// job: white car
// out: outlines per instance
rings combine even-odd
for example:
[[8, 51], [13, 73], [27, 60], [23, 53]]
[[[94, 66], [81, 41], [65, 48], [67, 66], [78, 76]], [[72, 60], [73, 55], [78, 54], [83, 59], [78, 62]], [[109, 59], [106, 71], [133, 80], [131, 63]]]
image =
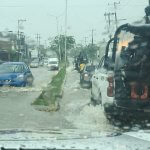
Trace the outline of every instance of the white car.
[[48, 65], [47, 66], [49, 70], [58, 70], [59, 68], [59, 62], [58, 58], [50, 58], [48, 61]]
[[38, 68], [39, 66], [39, 61], [35, 60], [31, 62], [30, 67], [31, 68]]
[[113, 91], [113, 71], [107, 69], [104, 64], [104, 56], [101, 60], [101, 61], [92, 78], [92, 83], [91, 94], [91, 98], [92, 102], [94, 102], [96, 104], [102, 104], [102, 106], [106, 106], [108, 104], [112, 104], [113, 102], [113, 94], [114, 96]]
[[[93, 105], [99, 105], [101, 104], [105, 109], [107, 105], [112, 105], [113, 103], [114, 96], [113, 83], [113, 75], [114, 77], [113, 67], [111, 61], [112, 57], [112, 53], [108, 52], [109, 50], [109, 46], [108, 46], [106, 51], [106, 55], [102, 57], [99, 64], [92, 77], [92, 81], [91, 96], [91, 102], [95, 104]], [[112, 42], [110, 41], [109, 43], [108, 41], [108, 45]], [[106, 63], [107, 62], [109, 63]]]
[[48, 64], [48, 60], [45, 59], [44, 62], [44, 66], [47, 66]]

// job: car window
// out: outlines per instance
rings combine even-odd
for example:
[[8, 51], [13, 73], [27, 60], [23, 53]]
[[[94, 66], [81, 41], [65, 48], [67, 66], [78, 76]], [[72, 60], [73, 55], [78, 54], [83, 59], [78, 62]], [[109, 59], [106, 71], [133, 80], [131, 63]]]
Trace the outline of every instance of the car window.
[[28, 66], [25, 64], [24, 67], [26, 71], [30, 70]]
[[95, 66], [93, 65], [91, 66], [87, 66], [85, 67], [85, 71], [90, 72], [94, 71], [95, 70]]
[[105, 57], [103, 56], [98, 65], [98, 69], [102, 68], [104, 65], [104, 63]]
[[24, 65], [16, 65], [14, 68], [14, 72], [19, 73], [20, 73], [24, 72], [24, 68], [25, 70]]
[[1, 65], [0, 66], [0, 72], [3, 73], [22, 73], [24, 70], [24, 65], [20, 65], [8, 64], [3, 64]]

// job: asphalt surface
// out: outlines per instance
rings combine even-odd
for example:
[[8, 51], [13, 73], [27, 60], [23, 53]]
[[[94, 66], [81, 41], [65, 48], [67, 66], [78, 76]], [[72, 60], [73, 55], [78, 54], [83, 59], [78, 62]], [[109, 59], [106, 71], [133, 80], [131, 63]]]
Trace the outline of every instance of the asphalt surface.
[[40, 129], [44, 128], [45, 129], [51, 128], [66, 127], [65, 122], [63, 117], [61, 116], [60, 118], [60, 114], [59, 112], [53, 113], [49, 113], [36, 110], [31, 104], [40, 94], [43, 88], [50, 82], [52, 78], [56, 73], [55, 71], [48, 71], [47, 68], [43, 68], [39, 67], [41, 68], [35, 68], [31, 69], [32, 72], [35, 79], [34, 82], [33, 87], [22, 87], [24, 88], [16, 87], [1, 87], [0, 90], [0, 129], [11, 129], [15, 128], [28, 129], [35, 129], [40, 128]]
[[[50, 82], [53, 76], [57, 73], [53, 71], [49, 71], [45, 68], [39, 68], [31, 69], [35, 78], [33, 87], [17, 88], [8, 87], [4, 87], [0, 88], [0, 130], [7, 129], [22, 129], [31, 131], [36, 130], [43, 129], [47, 130], [48, 129], [62, 131], [63, 135], [61, 136], [65, 137], [65, 141], [70, 142], [69, 139], [72, 141], [71, 146], [77, 142], [83, 143], [83, 147], [85, 145], [94, 146], [97, 148], [96, 142], [97, 140], [97, 144], [101, 143], [102, 149], [105, 147], [109, 147], [113, 149], [149, 149], [150, 136], [149, 131], [140, 130], [137, 125], [128, 132], [123, 132], [117, 127], [111, 124], [108, 121], [105, 116], [102, 108], [99, 106], [93, 107], [95, 106], [90, 105], [90, 89], [84, 89], [80, 87], [79, 80], [79, 73], [70, 66], [67, 71], [66, 81], [64, 87], [64, 93], [63, 98], [60, 102], [62, 108], [57, 112], [45, 112], [36, 110], [31, 104], [39, 95], [44, 87]], [[83, 137], [81, 141], [72, 138], [74, 132], [75, 133]], [[17, 136], [18, 140], [23, 137], [23, 132], [18, 139], [18, 137], [16, 134], [10, 136], [14, 137]], [[40, 133], [42, 139], [46, 136]], [[87, 139], [89, 133], [92, 139]], [[95, 138], [99, 136], [104, 133], [104, 136], [97, 138]], [[105, 136], [106, 132], [110, 134], [109, 136]], [[13, 143], [14, 145], [18, 145], [19, 143]], [[85, 130], [88, 133], [83, 134]], [[39, 142], [34, 144], [38, 146]], [[58, 141], [54, 141], [58, 144], [59, 145]], [[6, 145], [8, 142], [6, 139]], [[75, 147], [79, 145], [78, 143]], [[143, 143], [145, 145], [143, 148]], [[7, 134], [6, 137], [9, 137]], [[39, 135], [36, 136], [39, 138]], [[93, 141], [92, 143], [89, 142]], [[94, 145], [91, 144], [95, 143]]]
[[56, 73], [55, 71], [48, 71], [47, 68], [43, 68], [35, 68], [31, 69], [35, 79], [34, 82], [33, 87], [22, 87], [24, 88], [16, 87], [1, 87], [0, 90], [0, 129], [11, 129], [15, 128], [28, 129], [52, 129], [56, 128], [57, 129], [88, 129], [102, 131], [112, 131], [113, 127], [107, 121], [103, 111], [100, 106], [95, 107], [93, 106], [89, 106], [90, 100], [90, 89], [84, 89], [80, 87], [79, 80], [79, 73], [72, 68], [74, 67], [68, 67], [67, 72], [66, 81], [64, 87], [64, 93], [63, 98], [60, 102], [61, 107], [60, 111], [56, 112], [49, 112], [39, 111], [34, 108], [31, 104], [40, 94], [43, 88], [50, 82], [52, 78]]
[[80, 85], [80, 76], [78, 72], [71, 67], [70, 66], [67, 70], [67, 77], [66, 83], [64, 87], [64, 94], [63, 98], [61, 102], [61, 109], [60, 111], [64, 114], [67, 121], [71, 122], [75, 128], [82, 129], [86, 129], [102, 131], [110, 131], [114, 130], [114, 127], [108, 123], [108, 122], [104, 114], [103, 110], [101, 106], [97, 106], [95, 107], [91, 105], [90, 104], [91, 90], [87, 88], [82, 88]]

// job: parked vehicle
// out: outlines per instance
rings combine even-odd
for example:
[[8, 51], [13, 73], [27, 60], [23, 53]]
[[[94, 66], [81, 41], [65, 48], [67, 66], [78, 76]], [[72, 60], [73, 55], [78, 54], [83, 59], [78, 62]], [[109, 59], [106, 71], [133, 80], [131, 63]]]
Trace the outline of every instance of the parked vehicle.
[[30, 68], [38, 68], [39, 66], [39, 61], [37, 60], [33, 60], [30, 65]]
[[39, 62], [39, 66], [44, 66], [44, 60], [42, 60]]
[[0, 60], [0, 64], [3, 64], [5, 61]]
[[48, 59], [44, 59], [44, 66], [47, 66], [48, 64]]
[[83, 70], [83, 71], [80, 75], [80, 83], [82, 87], [91, 87], [91, 79], [95, 71], [95, 65], [90, 65], [92, 64], [88, 65], [90, 64], [86, 65], [84, 69]]
[[112, 54], [113, 53], [109, 52], [109, 47], [113, 39], [111, 39], [108, 43], [106, 47], [106, 52], [105, 56], [102, 57], [96, 69], [94, 74], [93, 75], [91, 80], [92, 84], [91, 93], [91, 100], [94, 105], [98, 105], [101, 104], [104, 108], [106, 104], [108, 105], [112, 105], [113, 103], [113, 95], [110, 95], [114, 93], [108, 93], [111, 92], [109, 85], [109, 78], [113, 77], [114, 71], [113, 73], [114, 66], [113, 68], [113, 64], [110, 63], [112, 58]]
[[4, 63], [0, 65], [0, 86], [6, 85], [13, 86], [24, 86], [28, 85], [31, 86], [33, 82], [34, 78], [28, 66], [23, 62], [6, 62], [8, 63]]
[[59, 68], [59, 62], [58, 58], [50, 58], [48, 61], [48, 65], [47, 65], [49, 70], [58, 70]]
[[[109, 41], [107, 46], [105, 56], [101, 59], [98, 71], [93, 75], [92, 81], [91, 100], [98, 104], [102, 104], [106, 113], [108, 114], [115, 115], [127, 114], [131, 113], [132, 115], [139, 116], [144, 114], [144, 116], [150, 115], [150, 75], [149, 77], [150, 71], [150, 50], [149, 52], [150, 46], [150, 25], [134, 26], [126, 24], [118, 28], [115, 34], [114, 38]], [[112, 41], [113, 43], [112, 57], [108, 57], [109, 46]], [[122, 32], [127, 32], [123, 35], [124, 39], [127, 34], [127, 38], [122, 46], [122, 42], [121, 36]]]

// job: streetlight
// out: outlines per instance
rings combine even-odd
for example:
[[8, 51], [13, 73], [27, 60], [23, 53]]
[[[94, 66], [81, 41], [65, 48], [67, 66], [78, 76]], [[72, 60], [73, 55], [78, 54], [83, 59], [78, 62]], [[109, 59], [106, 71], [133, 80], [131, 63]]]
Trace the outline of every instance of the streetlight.
[[66, 0], [66, 4], [65, 13], [65, 66], [67, 62], [67, 22], [68, 8], [68, 0]]
[[60, 16], [51, 15], [51, 14], [48, 16], [54, 17], [56, 19], [57, 29], [57, 35], [58, 33], [59, 28], [58, 30], [59, 27], [59, 20], [58, 19]]
[[59, 46], [59, 60], [61, 60], [61, 50], [60, 43], [60, 39], [59, 26], [59, 17], [61, 16], [50, 15], [50, 16], [55, 18], [56, 19], [57, 27], [57, 33]]

